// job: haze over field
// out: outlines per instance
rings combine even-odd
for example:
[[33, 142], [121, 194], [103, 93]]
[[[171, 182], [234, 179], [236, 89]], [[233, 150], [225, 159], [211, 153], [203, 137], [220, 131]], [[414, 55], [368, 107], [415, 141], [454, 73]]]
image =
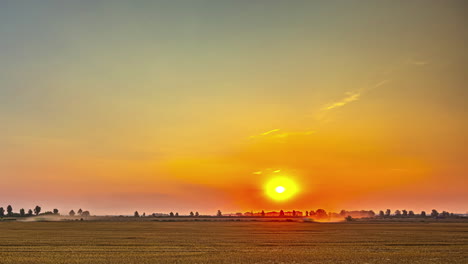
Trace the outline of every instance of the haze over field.
[[[204, 213], [290, 209], [307, 210], [407, 209], [415, 211], [437, 209], [463, 213], [468, 211], [468, 163], [467, 138], [468, 132], [467, 89], [468, 2], [463, 1], [329, 1], [66, 1], [0, 1], [0, 202], [30, 209], [38, 203], [46, 210], [56, 208], [65, 213], [71, 209], [85, 208], [95, 214], [127, 214], [137, 210], [141, 212], [196, 211]], [[287, 199], [278, 199], [271, 190], [288, 195]]]

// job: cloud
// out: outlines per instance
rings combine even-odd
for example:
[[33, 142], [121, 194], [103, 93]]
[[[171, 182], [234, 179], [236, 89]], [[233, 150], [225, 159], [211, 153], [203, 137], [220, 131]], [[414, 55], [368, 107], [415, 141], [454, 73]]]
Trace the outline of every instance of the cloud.
[[417, 60], [413, 59], [409, 59], [405, 62], [408, 64], [420, 66], [423, 66], [429, 64], [429, 62], [427, 61]]
[[389, 80], [383, 80], [370, 87], [366, 88], [363, 88], [353, 92], [347, 92], [345, 97], [339, 101], [330, 104], [324, 107], [323, 110], [329, 110], [344, 106], [345, 105], [354, 101], [356, 101], [360, 99], [362, 94], [370, 90], [377, 88], [386, 84]]
[[359, 99], [361, 95], [361, 92], [357, 91], [359, 92], [347, 93], [347, 96], [341, 100], [337, 102], [332, 103], [332, 104], [327, 106], [323, 109], [328, 110], [329, 110], [343, 106], [351, 102], [355, 101]]
[[273, 133], [280, 131], [280, 129], [274, 129], [269, 131], [268, 131], [261, 134], [263, 136]]
[[315, 131], [306, 131], [290, 132], [276, 133], [282, 130], [278, 129], [274, 129], [254, 136], [250, 136], [250, 138], [266, 137], [273, 138], [284, 138], [292, 136], [306, 136], [315, 133]]

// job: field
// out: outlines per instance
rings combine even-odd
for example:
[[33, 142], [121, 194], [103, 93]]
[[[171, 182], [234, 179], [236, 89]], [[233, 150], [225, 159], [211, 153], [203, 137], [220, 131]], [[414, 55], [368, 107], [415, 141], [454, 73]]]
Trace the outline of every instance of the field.
[[0, 263], [166, 263], [468, 263], [468, 223], [421, 223], [417, 222], [399, 223], [323, 223], [269, 222], [102, 222], [83, 221], [79, 222], [0, 222]]

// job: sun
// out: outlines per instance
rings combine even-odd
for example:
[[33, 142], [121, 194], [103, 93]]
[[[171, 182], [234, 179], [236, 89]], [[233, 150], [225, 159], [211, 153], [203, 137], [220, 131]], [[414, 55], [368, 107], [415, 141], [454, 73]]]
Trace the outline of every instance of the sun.
[[286, 189], [282, 186], [277, 186], [279, 187], [275, 187], [277, 188], [275, 189], [277, 193], [283, 193], [285, 190]]
[[286, 177], [276, 177], [274, 178], [269, 180], [264, 186], [266, 195], [272, 199], [278, 201], [283, 201], [287, 200], [291, 198], [299, 191], [298, 187], [295, 182], [291, 179]]

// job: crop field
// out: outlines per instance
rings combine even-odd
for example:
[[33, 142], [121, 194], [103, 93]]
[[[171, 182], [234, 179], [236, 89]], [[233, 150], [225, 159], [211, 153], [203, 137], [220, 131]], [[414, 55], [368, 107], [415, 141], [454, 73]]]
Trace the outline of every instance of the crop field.
[[175, 263], [468, 263], [468, 223], [421, 223], [417, 222], [399, 223], [309, 223], [287, 222], [133, 222], [100, 222], [84, 221], [77, 222], [0, 222], [0, 263]]

